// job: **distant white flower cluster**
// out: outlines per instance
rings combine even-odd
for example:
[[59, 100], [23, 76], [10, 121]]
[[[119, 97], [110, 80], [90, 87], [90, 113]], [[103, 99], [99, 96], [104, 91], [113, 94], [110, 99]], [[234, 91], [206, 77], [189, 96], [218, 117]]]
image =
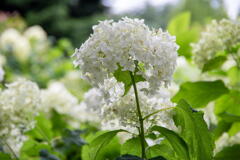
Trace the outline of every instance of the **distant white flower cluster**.
[[76, 107], [78, 104], [78, 99], [70, 93], [69, 92], [62, 83], [58, 82], [53, 82], [55, 83], [51, 83], [47, 89], [41, 91], [41, 95], [43, 110], [47, 113], [48, 113], [52, 110], [50, 109], [54, 109], [59, 113], [64, 114], [68, 114], [71, 112], [72, 108]]
[[[41, 98], [40, 97], [40, 91], [36, 83], [22, 79], [7, 85], [7, 89], [0, 92], [0, 140], [8, 143], [14, 149], [16, 153], [18, 152], [23, 143], [26, 138], [23, 134], [34, 127], [34, 116], [38, 113], [40, 105]], [[4, 149], [8, 150], [6, 144]]]
[[113, 73], [119, 68], [125, 71], [130, 71], [134, 72], [136, 68], [136, 63], [137, 61], [139, 66], [137, 74], [142, 76], [149, 84], [150, 89], [156, 90], [163, 84], [167, 85], [170, 83], [176, 64], [178, 46], [175, 42], [175, 37], [170, 35], [168, 32], [164, 32], [160, 29], [156, 30], [152, 30], [144, 24], [144, 20], [132, 19], [126, 17], [116, 22], [109, 20], [103, 21], [93, 27], [93, 33], [87, 41], [78, 49], [76, 49], [74, 56], [76, 58], [74, 62], [76, 66], [80, 67], [84, 78], [86, 78], [95, 86], [103, 84], [105, 79], [113, 77]]
[[[62, 83], [58, 82], [51, 83], [47, 89], [40, 90], [37, 85], [37, 84], [27, 80], [21, 79], [7, 85], [7, 89], [0, 91], [0, 145], [4, 146], [4, 150], [11, 153], [5, 142], [18, 154], [22, 145], [27, 138], [24, 133], [34, 128], [35, 124], [34, 117], [40, 112], [44, 112], [49, 114], [52, 109], [55, 109], [58, 113], [67, 115], [72, 116], [74, 122], [94, 121], [95, 123], [97, 117], [89, 117], [92, 113], [87, 110], [82, 106], [79, 105], [77, 98], [70, 93], [65, 87]], [[94, 102], [97, 103], [97, 101]]]
[[[112, 99], [109, 101], [108, 97], [104, 96], [105, 90], [103, 93], [100, 89], [94, 88], [90, 90], [86, 93], [85, 100], [81, 103], [84, 103], [87, 110], [92, 111], [98, 115], [102, 125], [102, 129], [112, 130], [117, 129], [125, 129], [134, 133], [137, 134], [138, 132], [137, 128], [139, 124], [139, 120], [137, 114], [136, 104], [135, 97], [133, 89], [132, 89], [124, 96], [118, 93], [124, 93], [124, 87], [120, 84], [116, 85], [115, 83], [117, 83], [115, 79], [109, 79], [108, 82], [109, 91], [111, 94]], [[165, 90], [159, 91], [153, 96], [149, 96], [143, 91], [141, 91], [145, 86], [146, 83], [142, 82], [139, 85], [139, 98], [143, 117], [148, 115], [158, 110], [167, 108], [174, 107], [170, 100], [170, 93]], [[145, 120], [145, 131], [151, 126], [156, 125], [160, 125], [172, 129], [176, 130], [177, 129], [172, 119], [172, 113], [171, 109], [167, 110], [158, 113], [151, 117]], [[112, 84], [112, 86], [109, 85]]]
[[36, 53], [35, 52], [39, 53], [43, 51], [47, 46], [48, 45], [46, 32], [39, 26], [33, 26], [27, 29], [26, 29], [24, 33], [22, 34], [17, 30], [13, 28], [12, 28], [7, 29], [1, 33], [0, 38], [0, 51], [7, 54], [12, 53], [19, 61], [24, 62], [27, 60], [32, 52]]
[[207, 25], [206, 30], [205, 32], [202, 32], [200, 39], [197, 43], [192, 44], [193, 52], [195, 56], [194, 58], [196, 63], [202, 68], [205, 63], [205, 62], [211, 59], [220, 51], [227, 51], [236, 45], [240, 43], [240, 22], [231, 20], [224, 19], [220, 21], [213, 20], [211, 24]]

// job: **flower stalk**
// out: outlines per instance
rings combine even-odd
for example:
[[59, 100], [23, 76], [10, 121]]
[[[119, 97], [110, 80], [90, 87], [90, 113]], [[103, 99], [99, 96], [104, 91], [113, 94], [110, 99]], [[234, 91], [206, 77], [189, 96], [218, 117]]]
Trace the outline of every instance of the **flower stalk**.
[[144, 120], [142, 116], [141, 110], [139, 102], [137, 87], [135, 81], [134, 76], [132, 72], [130, 72], [131, 80], [133, 85], [135, 97], [136, 102], [137, 112], [139, 120], [139, 126], [140, 124], [139, 131], [139, 135], [141, 144], [142, 152], [142, 158], [145, 159], [146, 159], [145, 147], [145, 143], [144, 128]]

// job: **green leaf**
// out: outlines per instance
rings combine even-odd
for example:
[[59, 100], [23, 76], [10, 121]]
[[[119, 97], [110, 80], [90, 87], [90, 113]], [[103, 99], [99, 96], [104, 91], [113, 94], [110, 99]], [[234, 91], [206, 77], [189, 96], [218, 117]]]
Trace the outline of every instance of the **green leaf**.
[[212, 59], [211, 59], [205, 63], [203, 67], [202, 72], [204, 72], [219, 68], [220, 66], [221, 68], [221, 66], [226, 60], [227, 59], [226, 56], [218, 56], [216, 57]]
[[[117, 136], [115, 136], [108, 145], [102, 148], [97, 157], [97, 159], [114, 159], [119, 156], [120, 156], [120, 152], [121, 146], [119, 142], [119, 140]], [[82, 153], [81, 155], [82, 159], [87, 160], [91, 160], [91, 151], [89, 145], [84, 145], [82, 148]], [[95, 131], [91, 133], [85, 138], [86, 142], [90, 143], [91, 142], [97, 137], [103, 134], [104, 133], [106, 133], [106, 131], [101, 131], [95, 132]]]
[[227, 73], [230, 83], [231, 86], [237, 89], [240, 89], [240, 70], [235, 66], [231, 68], [227, 71]]
[[0, 152], [0, 160], [12, 160], [11, 156], [8, 154]]
[[192, 109], [190, 105], [184, 100], [180, 100], [177, 105], [176, 110], [176, 114], [174, 118], [175, 122], [177, 126], [181, 127], [181, 136], [185, 141], [187, 143], [190, 155], [190, 159], [203, 160], [212, 160], [213, 154], [214, 145], [214, 141], [212, 136], [208, 129], [207, 125], [204, 120], [203, 118], [203, 114], [202, 112], [198, 112]]
[[182, 13], [173, 18], [169, 23], [168, 27], [168, 31], [172, 34], [175, 34], [179, 32], [184, 32], [189, 29], [190, 24], [190, 20], [191, 16], [190, 12], [185, 12], [183, 13]]
[[178, 92], [172, 99], [173, 102], [177, 102], [181, 99], [184, 99], [188, 101], [193, 108], [197, 108], [206, 106], [208, 103], [216, 99], [222, 95], [227, 93], [229, 92], [228, 88], [226, 88], [223, 82], [219, 80], [215, 80], [217, 81], [208, 81], [188, 82], [184, 83], [180, 86], [180, 90]]
[[216, 157], [215, 155], [214, 160], [239, 160], [240, 154], [240, 145], [238, 144], [236, 145], [234, 145], [229, 147], [225, 147], [223, 150], [216, 154]]
[[197, 25], [192, 25], [190, 24], [191, 20], [191, 16], [190, 12], [184, 12], [171, 19], [167, 28], [168, 30], [171, 34], [176, 36], [176, 41], [177, 43], [180, 47], [178, 51], [179, 55], [182, 55], [186, 57], [186, 58], [190, 58], [191, 56], [191, 48], [190, 43], [197, 41], [198, 37], [199, 37], [200, 27]]
[[89, 149], [89, 151], [90, 155], [89, 155], [91, 160], [97, 160], [98, 155], [101, 150], [109, 144], [111, 140], [115, 137], [117, 133], [125, 131], [123, 130], [113, 130], [115, 131], [111, 131], [104, 133], [92, 140], [92, 142], [90, 142]]
[[216, 101], [215, 106], [215, 111], [214, 109], [215, 114], [219, 115], [220, 114], [225, 112], [231, 114], [235, 115], [240, 116], [240, 91], [231, 90], [230, 93], [226, 94], [222, 96]]
[[236, 122], [232, 124], [230, 129], [228, 131], [229, 136], [233, 136], [239, 132], [240, 130], [240, 122]]
[[[118, 70], [117, 69], [114, 73], [114, 76], [118, 82], [120, 82], [124, 83], [125, 90], [124, 95], [126, 95], [130, 89], [132, 85], [132, 81], [131, 79], [130, 72], [128, 71], [122, 71], [121, 67], [119, 67]], [[145, 79], [140, 75], [134, 75], [134, 76], [135, 83], [142, 82], [140, 81], [145, 81]]]
[[51, 115], [50, 119], [52, 124], [52, 130], [59, 132], [60, 132], [60, 133], [65, 131], [65, 127], [66, 129], [68, 125], [67, 126], [67, 122], [66, 118], [67, 119], [66, 115], [60, 114], [55, 110], [53, 110], [55, 109], [51, 110]]
[[40, 143], [32, 139], [30, 139], [26, 141], [23, 145], [20, 151], [20, 157], [23, 159], [32, 158], [38, 156], [40, 151], [43, 149], [49, 150], [51, 149], [51, 145], [50, 147], [49, 145], [44, 143]]
[[186, 144], [182, 138], [176, 133], [170, 130], [169, 130], [166, 128], [158, 126], [154, 126], [152, 129], [152, 131], [157, 131], [161, 133], [169, 142], [172, 147], [176, 153], [179, 159], [185, 160], [189, 160], [189, 157], [188, 148]]
[[141, 156], [141, 143], [139, 137], [135, 137], [133, 138], [132, 138], [128, 140], [122, 145], [121, 149], [121, 153], [122, 155], [127, 154], [129, 154], [137, 156]]
[[221, 119], [225, 121], [230, 123], [235, 122], [240, 122], [240, 116], [235, 115], [225, 112], [222, 113], [217, 116], [221, 117]]
[[162, 156], [168, 160], [175, 160], [177, 159], [175, 155], [175, 153], [171, 147], [166, 144], [159, 144], [152, 146], [147, 149], [147, 153], [148, 157], [156, 157], [160, 155], [161, 156]]
[[231, 127], [232, 123], [226, 122], [223, 120], [220, 121], [220, 123], [219, 121], [216, 127], [217, 128], [214, 128], [212, 132], [213, 132], [214, 138], [214, 140], [217, 140], [223, 133], [228, 131]]
[[41, 139], [47, 141], [51, 140], [52, 136], [53, 137], [52, 126], [51, 122], [48, 119], [47, 120], [43, 114], [41, 114], [35, 118], [36, 122], [35, 128], [27, 133], [27, 134], [33, 138], [37, 139]]

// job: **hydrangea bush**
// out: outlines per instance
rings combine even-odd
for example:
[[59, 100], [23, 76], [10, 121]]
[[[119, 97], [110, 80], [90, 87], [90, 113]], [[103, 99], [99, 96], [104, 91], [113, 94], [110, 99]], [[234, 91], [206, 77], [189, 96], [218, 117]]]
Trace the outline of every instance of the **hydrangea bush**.
[[[240, 111], [240, 71], [239, 66], [240, 54], [240, 24], [238, 20], [214, 20], [204, 27], [199, 39], [194, 36], [199, 27], [190, 23], [190, 13], [184, 13], [171, 20], [168, 27], [169, 33], [160, 29], [149, 28], [142, 19], [133, 19], [125, 17], [117, 21], [109, 20], [101, 21], [93, 27], [93, 32], [87, 40], [76, 50], [72, 57], [74, 64], [78, 69], [65, 68], [66, 63], [71, 63], [66, 52], [73, 52], [70, 45], [65, 41], [52, 48], [46, 33], [38, 26], [31, 27], [22, 32], [12, 28], [2, 33], [0, 37], [0, 79], [1, 83], [0, 100], [0, 160], [133, 160], [238, 160], [240, 149], [239, 127]], [[20, 79], [16, 80], [17, 74], [32, 79], [37, 79], [42, 77], [33, 73], [39, 73], [35, 66], [45, 65], [42, 70], [55, 74], [43, 80], [37, 80], [38, 84], [26, 79]], [[12, 57], [20, 67], [30, 67], [31, 73], [20, 69], [13, 73]], [[60, 51], [65, 53], [63, 57], [59, 57]], [[45, 66], [48, 61], [52, 64]], [[23, 47], [23, 50], [19, 50], [19, 46]], [[26, 51], [23, 55], [20, 51]], [[17, 43], [22, 39], [22, 43]]]

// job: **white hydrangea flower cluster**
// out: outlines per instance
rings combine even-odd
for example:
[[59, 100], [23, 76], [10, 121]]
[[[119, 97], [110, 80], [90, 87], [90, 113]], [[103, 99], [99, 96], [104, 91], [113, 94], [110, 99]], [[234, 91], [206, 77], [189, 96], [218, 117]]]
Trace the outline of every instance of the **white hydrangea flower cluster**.
[[26, 138], [23, 133], [33, 128], [34, 126], [34, 116], [38, 113], [41, 102], [40, 95], [40, 91], [37, 85], [33, 82], [22, 79], [7, 85], [7, 89], [0, 92], [0, 139], [8, 143], [14, 149], [17, 154], [23, 142]]
[[22, 36], [20, 32], [15, 29], [11, 28], [6, 30], [1, 34], [0, 39], [0, 49], [4, 52], [12, 52], [16, 58], [23, 62], [27, 60], [30, 55], [31, 49], [30, 44], [26, 37]]
[[199, 41], [196, 43], [192, 44], [193, 52], [195, 56], [194, 58], [196, 63], [202, 68], [205, 63], [205, 62], [213, 58], [218, 53], [216, 52], [228, 50], [232, 47], [239, 44], [240, 42], [240, 22], [231, 20], [224, 19], [220, 21], [213, 20], [211, 24], [207, 25], [206, 29], [205, 31], [201, 33], [201, 37]]
[[[114, 84], [117, 83], [115, 79], [108, 79], [109, 88], [111, 88], [110, 92], [113, 97], [110, 102], [108, 98], [106, 100], [105, 94], [103, 94], [107, 92], [100, 90], [102, 89], [94, 88], [87, 92], [86, 94], [84, 103], [88, 111], [92, 111], [98, 115], [102, 125], [102, 129], [112, 130], [117, 129], [125, 129], [133, 133], [138, 134], [137, 128], [139, 124], [136, 107], [135, 96], [132, 88], [125, 96], [121, 96], [124, 91], [123, 84]], [[148, 96], [144, 91], [140, 91], [146, 86], [145, 82], [138, 83], [140, 87], [139, 96], [140, 104], [143, 116], [143, 117], [156, 111], [162, 109], [167, 108], [174, 107], [170, 100], [170, 93], [165, 90], [162, 92], [158, 92], [153, 96]], [[177, 130], [172, 119], [172, 110], [165, 110], [167, 111], [162, 111], [149, 118], [145, 120], [145, 130], [149, 129], [150, 126], [156, 125], [160, 125], [166, 127], [170, 129]], [[109, 86], [112, 84], [112, 87]]]
[[23, 34], [21, 33], [17, 30], [13, 28], [6, 29], [6, 30], [1, 33], [0, 38], [0, 50], [4, 53], [13, 53], [13, 54], [19, 61], [24, 62], [28, 59], [32, 52], [40, 53], [44, 51], [48, 46], [47, 34], [46, 33], [40, 26], [33, 26], [31, 27], [26, 29], [26, 30]]
[[65, 114], [71, 114], [69, 113], [73, 110], [71, 109], [75, 107], [78, 105], [78, 99], [69, 92], [61, 82], [52, 82], [47, 89], [41, 91], [41, 95], [43, 110], [47, 113], [48, 113], [53, 109], [55, 109], [58, 113]]
[[215, 154], [219, 152], [224, 148], [229, 146], [233, 146], [235, 144], [240, 144], [240, 132], [236, 133], [235, 135], [231, 136], [227, 133], [223, 133], [221, 137], [219, 137], [217, 141], [215, 143], [216, 147], [214, 151]]
[[34, 52], [41, 53], [48, 47], [47, 34], [43, 29], [41, 26], [35, 25], [36, 26], [32, 26], [28, 28], [27, 29], [24, 33], [24, 35], [28, 40], [29, 41], [32, 48], [33, 51], [34, 49]]
[[77, 59], [74, 62], [75, 65], [80, 67], [84, 78], [88, 79], [94, 86], [97, 86], [104, 83], [104, 80], [113, 77], [113, 74], [120, 66], [122, 70], [134, 71], [136, 67], [135, 65], [136, 61], [145, 69], [139, 69], [137, 74], [141, 75], [149, 84], [150, 89], [156, 90], [163, 83], [166, 85], [170, 83], [176, 64], [178, 46], [175, 42], [175, 37], [170, 35], [168, 32], [164, 32], [160, 29], [156, 30], [155, 29], [151, 30], [148, 26], [144, 24], [144, 20], [132, 19], [126, 17], [116, 22], [110, 20], [102, 21], [97, 25], [93, 26], [93, 33], [87, 41], [78, 49], [77, 48], [73, 56]]

